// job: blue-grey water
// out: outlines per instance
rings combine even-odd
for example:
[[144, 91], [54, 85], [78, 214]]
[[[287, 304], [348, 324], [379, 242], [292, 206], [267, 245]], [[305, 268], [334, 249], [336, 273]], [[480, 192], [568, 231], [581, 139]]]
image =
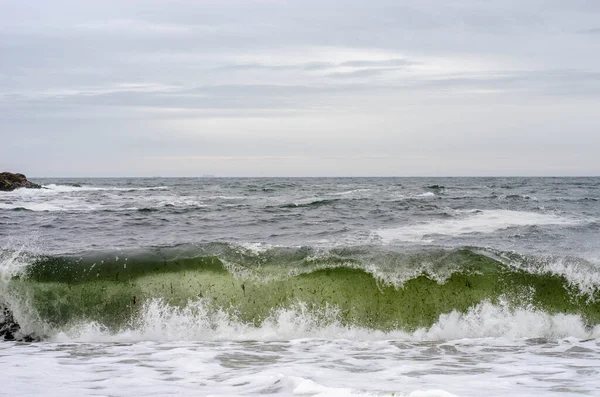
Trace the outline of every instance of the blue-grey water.
[[[41, 190], [20, 190], [0, 195], [0, 239], [36, 234], [39, 243], [52, 252], [63, 252], [112, 247], [134, 247], [206, 242], [262, 243], [288, 245], [343, 245], [378, 244], [385, 240], [378, 231], [416, 225], [421, 227], [410, 236], [398, 236], [397, 242], [418, 242], [432, 236], [435, 243], [443, 245], [469, 244], [567, 254], [593, 254], [600, 227], [600, 178], [594, 178], [242, 178], [145, 178], [141, 179], [39, 179], [48, 188]], [[447, 233], [452, 221], [465, 223]], [[491, 225], [485, 214], [497, 214]], [[505, 211], [505, 224], [499, 211]], [[528, 215], [536, 218], [528, 223]]]
[[[600, 178], [178, 178], [32, 179], [45, 187], [0, 193], [0, 305], [8, 309], [2, 316], [18, 324], [20, 329], [0, 344], [0, 395], [168, 395], [387, 396], [391, 395], [430, 396], [599, 395], [600, 391], [600, 257]], [[33, 336], [35, 343], [18, 341]]]

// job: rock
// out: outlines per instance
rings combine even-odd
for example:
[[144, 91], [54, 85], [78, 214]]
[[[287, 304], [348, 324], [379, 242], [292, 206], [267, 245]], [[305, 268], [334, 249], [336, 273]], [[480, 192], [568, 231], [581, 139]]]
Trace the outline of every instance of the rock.
[[14, 321], [12, 314], [7, 308], [3, 308], [0, 317], [0, 339], [9, 340], [15, 340], [14, 333], [18, 330], [18, 326]]
[[31, 188], [40, 189], [41, 185], [33, 183], [27, 180], [26, 176], [22, 174], [18, 173], [2, 172], [0, 175], [0, 191], [10, 191], [14, 190], [18, 188]]
[[33, 342], [41, 340], [37, 336], [23, 334], [20, 327], [18, 323], [16, 323], [10, 310], [6, 307], [2, 308], [0, 305], [0, 341], [4, 340], [5, 341]]

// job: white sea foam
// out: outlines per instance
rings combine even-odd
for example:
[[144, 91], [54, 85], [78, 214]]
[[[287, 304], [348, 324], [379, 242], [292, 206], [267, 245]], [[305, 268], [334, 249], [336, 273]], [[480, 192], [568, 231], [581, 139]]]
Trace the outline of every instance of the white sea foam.
[[259, 327], [245, 323], [224, 311], [212, 309], [205, 299], [195, 301], [182, 308], [171, 306], [159, 299], [153, 299], [144, 305], [141, 321], [135, 327], [113, 334], [96, 323], [83, 323], [58, 333], [52, 338], [59, 342], [77, 341], [82, 342], [112, 342], [204, 340], [209, 341], [238, 340], [277, 341], [304, 338], [317, 338], [327, 340], [345, 339], [350, 340], [397, 340], [414, 342], [484, 338], [503, 338], [511, 340], [521, 340], [525, 338], [545, 338], [556, 339], [568, 337], [591, 339], [600, 337], [600, 326], [589, 329], [579, 315], [557, 314], [553, 315], [531, 308], [511, 309], [507, 303], [494, 304], [485, 301], [471, 308], [465, 313], [454, 311], [441, 315], [436, 323], [428, 328], [420, 328], [413, 332], [397, 331], [386, 332], [345, 325], [340, 321], [339, 312], [335, 307], [327, 307], [319, 311], [309, 310], [301, 302], [291, 308], [275, 310]]
[[[163, 200], [159, 201], [157, 205], [155, 204], [158, 207], [170, 206], [171, 207], [208, 207], [211, 205], [206, 205], [201, 202], [194, 200], [182, 198], [170, 198], [172, 199]], [[147, 203], [151, 200], [146, 200]], [[155, 199], [151, 201], [155, 202]], [[151, 205], [152, 207], [152, 203], [148, 203]]]
[[55, 200], [44, 202], [19, 202], [12, 204], [0, 203], [0, 209], [15, 210], [22, 209], [37, 212], [50, 212], [73, 211], [94, 211], [97, 207], [86, 203], [80, 200], [66, 200], [62, 199], [60, 200]]
[[213, 196], [215, 195], [211, 196], [203, 197], [203, 199], [208, 200], [245, 200], [250, 198], [252, 197], [244, 196], [233, 196], [219, 195]]
[[156, 209], [167, 207], [186, 208], [190, 207], [203, 208], [211, 206], [198, 201], [182, 199], [175, 199], [155, 202], [144, 201], [145, 206], [124, 206], [120, 203], [97, 205], [87, 203], [81, 200], [54, 200], [43, 203], [39, 202], [19, 202], [12, 204], [0, 203], [0, 209], [11, 210], [24, 210], [36, 212], [89, 212], [102, 210], [117, 211], [132, 211], [149, 208]]
[[[132, 205], [127, 208], [123, 207], [123, 201], [127, 202], [128, 197], [111, 197], [109, 196], [100, 198], [93, 192], [98, 191], [125, 190], [132, 190], [130, 188], [100, 187], [84, 186], [80, 187], [69, 185], [63, 185], [49, 184], [40, 189], [20, 189], [4, 194], [0, 198], [0, 210], [17, 210], [22, 209], [37, 212], [88, 212], [106, 209], [113, 210], [118, 210], [137, 209]], [[152, 188], [141, 188], [141, 190], [153, 189], [163, 189], [160, 187]], [[140, 190], [140, 188], [134, 188], [133, 190]]]
[[13, 191], [4, 193], [4, 196], [25, 197], [51, 195], [69, 193], [101, 191], [154, 191], [154, 190], [158, 191], [169, 190], [169, 187], [165, 186], [137, 187], [115, 187], [105, 186], [107, 187], [83, 185], [79, 186], [54, 184], [47, 184], [49, 185], [44, 185], [39, 189], [17, 189]]
[[169, 187], [165, 186], [137, 187], [104, 187], [84, 185], [79, 186], [69, 185], [50, 184], [48, 185], [44, 185], [42, 189], [36, 189], [32, 191], [39, 192], [43, 192], [47, 191], [59, 193], [73, 192], [90, 191], [138, 191], [165, 190], [169, 190]]
[[276, 247], [275, 245], [264, 243], [259, 243], [240, 243], [239, 246], [246, 250], [253, 255], [258, 255], [256, 256], [263, 254]]
[[302, 396], [307, 397], [467, 397], [492, 396], [496, 397], [535, 396], [594, 395], [598, 388], [597, 363], [600, 352], [593, 342], [564, 341], [518, 345], [490, 340], [464, 340], [453, 343], [404, 344], [393, 341], [325, 341], [314, 338], [281, 342], [141, 342], [129, 344], [41, 343], [19, 345], [7, 343], [4, 352], [0, 344], [1, 389], [25, 396], [78, 397], [84, 395], [106, 395], [122, 397], [135, 395], [154, 396], [249, 396], [268, 395], [276, 397]]
[[[320, 384], [312, 380], [300, 377], [290, 377], [293, 387], [293, 396], [299, 396], [322, 397], [370, 397], [389, 396], [391, 393], [382, 394], [382, 393], [362, 391], [346, 387], [333, 387]], [[399, 397], [455, 397], [457, 396], [444, 390], [435, 389], [431, 390], [418, 390], [407, 394], [403, 393], [392, 393], [391, 395]]]
[[539, 225], [574, 225], [582, 222], [580, 220], [567, 218], [556, 215], [521, 211], [503, 210], [472, 210], [456, 218], [431, 221], [406, 225], [395, 228], [380, 230], [376, 233], [386, 242], [398, 241], [421, 242], [433, 242], [432, 236], [439, 235], [456, 236], [473, 233], [490, 233], [506, 228]]
[[[439, 384], [438, 379], [421, 380], [403, 375], [410, 370], [405, 364], [417, 364], [417, 360], [410, 358], [400, 360], [388, 356], [394, 349], [394, 345], [368, 346], [383, 354], [379, 359], [360, 359], [361, 349], [368, 347], [334, 343], [326, 344], [317, 341], [291, 341], [290, 345], [274, 344], [252, 345], [225, 343], [219, 345], [182, 343], [91, 344], [62, 344], [46, 343], [15, 346], [10, 355], [0, 355], [3, 370], [0, 376], [3, 391], [18, 391], [18, 395], [35, 396], [39, 395], [64, 397], [92, 395], [129, 396], [133, 395], [156, 396], [215, 396], [271, 395], [277, 397], [301, 396], [310, 397], [453, 397], [457, 395], [439, 388], [429, 388], [429, 383]], [[347, 376], [347, 366], [360, 372], [360, 376]], [[449, 382], [444, 382], [447, 388], [462, 390]], [[8, 360], [17, 360], [18, 365]]]
[[31, 211], [37, 211], [41, 212], [48, 211], [58, 211], [62, 210], [60, 207], [53, 205], [45, 203], [20, 203], [14, 204], [0, 203], [0, 209], [10, 210], [23, 209]]
[[[599, 387], [596, 369], [600, 351], [596, 341], [590, 339], [600, 337], [600, 328], [587, 329], [578, 316], [552, 315], [529, 309], [510, 310], [506, 305], [483, 302], [464, 314], [454, 312], [442, 315], [432, 327], [411, 332], [384, 332], [341, 326], [335, 309], [329, 308], [319, 313], [310, 312], [301, 306], [276, 312], [259, 327], [243, 323], [222, 312], [209, 311], [203, 300], [190, 303], [186, 308], [175, 308], [155, 299], [144, 307], [142, 326], [113, 334], [94, 324], [84, 324], [58, 334], [50, 341], [19, 346], [0, 342], [1, 384], [4, 390], [17, 390], [24, 395], [73, 396], [96, 394], [122, 396], [145, 394], [149, 396], [184, 395], [238, 396], [267, 394], [276, 396], [443, 397], [492, 395], [505, 397], [532, 394], [548, 396], [561, 395], [555, 388], [584, 392]], [[2, 355], [3, 345], [12, 351]], [[29, 369], [25, 372], [15, 362]]]
[[87, 186], [62, 185], [54, 184], [49, 184], [47, 185], [43, 185], [43, 188], [38, 191], [41, 193], [67, 193], [74, 192], [95, 191], [106, 190], [106, 188]]
[[371, 191], [371, 189], [365, 188], [359, 188], [361, 189], [356, 189], [345, 191], [332, 193], [332, 195], [344, 196], [349, 195], [355, 195], [359, 193], [363, 193]]
[[[81, 188], [67, 187], [66, 191], [54, 190], [46, 190], [40, 194], [33, 194], [29, 193], [2, 197], [0, 203], [0, 209], [9, 210], [15, 210], [22, 209], [37, 212], [88, 212], [101, 210], [122, 211], [136, 210], [142, 208], [183, 207], [207, 207], [207, 205], [190, 197], [174, 195], [157, 194], [143, 195], [134, 194], [127, 196], [119, 196], [105, 192], [102, 200], [90, 193], [90, 190], [104, 190], [109, 191], [113, 189], [89, 189], [83, 193], [78, 193]], [[32, 189], [20, 189], [24, 191], [32, 191]]]

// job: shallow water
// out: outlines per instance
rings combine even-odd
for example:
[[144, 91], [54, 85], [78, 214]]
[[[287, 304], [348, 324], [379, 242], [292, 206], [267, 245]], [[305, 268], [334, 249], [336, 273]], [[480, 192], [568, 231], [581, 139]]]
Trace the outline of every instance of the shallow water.
[[437, 342], [405, 342], [389, 340], [297, 339], [287, 341], [151, 342], [93, 344], [85, 343], [52, 343], [30, 344], [4, 343], [0, 345], [3, 391], [11, 390], [21, 396], [79, 396], [83, 395], [114, 396], [146, 395], [157, 396], [193, 395], [212, 396], [265, 395], [284, 396], [482, 396], [540, 396], [597, 395], [599, 372], [596, 365], [600, 357], [600, 344], [596, 341], [530, 339], [514, 340], [484, 338]]

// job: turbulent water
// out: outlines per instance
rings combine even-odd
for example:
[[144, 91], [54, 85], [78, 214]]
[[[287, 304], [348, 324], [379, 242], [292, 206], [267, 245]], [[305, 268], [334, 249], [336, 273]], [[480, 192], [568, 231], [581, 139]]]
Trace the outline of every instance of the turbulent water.
[[0, 340], [0, 395], [174, 395], [431, 396], [598, 395], [600, 391], [600, 225], [600, 178], [506, 178], [174, 179], [39, 179], [45, 189], [0, 193]]

